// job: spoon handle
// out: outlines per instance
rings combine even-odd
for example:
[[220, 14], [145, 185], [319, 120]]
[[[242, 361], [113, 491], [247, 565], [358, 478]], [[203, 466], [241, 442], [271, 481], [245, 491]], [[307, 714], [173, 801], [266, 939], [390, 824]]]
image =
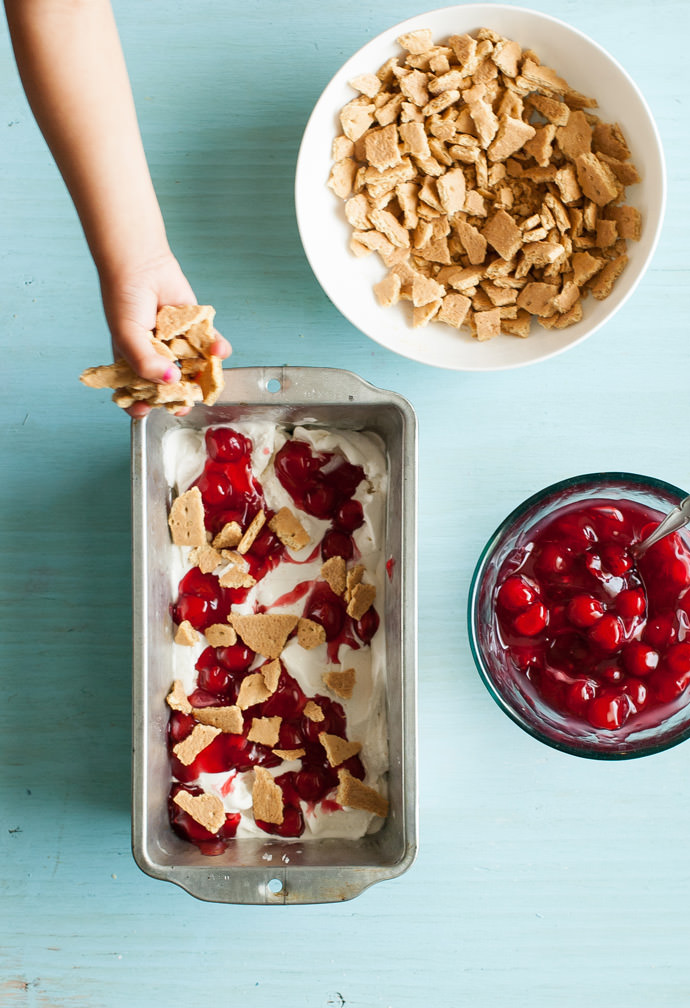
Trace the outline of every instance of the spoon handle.
[[651, 534], [634, 548], [635, 555], [638, 557], [663, 537], [678, 530], [690, 521], [690, 495], [682, 500], [679, 505], [672, 509]]

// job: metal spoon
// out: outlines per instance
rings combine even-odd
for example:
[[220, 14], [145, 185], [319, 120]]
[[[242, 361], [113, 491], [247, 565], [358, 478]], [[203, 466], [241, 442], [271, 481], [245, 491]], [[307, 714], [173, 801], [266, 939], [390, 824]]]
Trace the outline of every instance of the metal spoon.
[[686, 525], [690, 520], [690, 495], [682, 500], [679, 505], [673, 508], [652, 533], [632, 548], [636, 557], [640, 556], [662, 538]]

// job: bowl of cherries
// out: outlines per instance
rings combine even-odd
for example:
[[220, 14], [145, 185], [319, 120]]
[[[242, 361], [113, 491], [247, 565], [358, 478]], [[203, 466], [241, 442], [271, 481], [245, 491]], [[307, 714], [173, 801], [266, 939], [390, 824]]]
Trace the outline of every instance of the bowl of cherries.
[[471, 649], [481, 677], [494, 700], [526, 732], [557, 749], [580, 756], [612, 760], [640, 756], [666, 749], [690, 737], [690, 535], [685, 529], [668, 535], [637, 555], [636, 548], [686, 495], [682, 490], [654, 478], [628, 473], [598, 473], [574, 477], [547, 487], [519, 505], [498, 528], [482, 552], [471, 582], [468, 617]]

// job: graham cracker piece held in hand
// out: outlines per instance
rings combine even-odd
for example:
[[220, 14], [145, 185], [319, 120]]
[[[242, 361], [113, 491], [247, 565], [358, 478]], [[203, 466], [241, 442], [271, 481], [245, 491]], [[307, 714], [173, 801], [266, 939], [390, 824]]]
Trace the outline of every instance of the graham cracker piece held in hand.
[[146, 380], [137, 375], [122, 357], [111, 364], [87, 368], [80, 376], [81, 382], [91, 388], [114, 388], [113, 402], [125, 409], [137, 402], [142, 402], [151, 407], [164, 406], [170, 413], [192, 407], [197, 401], [213, 406], [224, 386], [222, 360], [211, 352], [216, 338], [213, 322], [215, 310], [209, 305], [184, 305], [180, 306], [164, 306], [157, 312], [156, 325], [150, 336], [153, 348], [167, 360], [178, 362], [182, 375], [180, 382], [169, 384]]

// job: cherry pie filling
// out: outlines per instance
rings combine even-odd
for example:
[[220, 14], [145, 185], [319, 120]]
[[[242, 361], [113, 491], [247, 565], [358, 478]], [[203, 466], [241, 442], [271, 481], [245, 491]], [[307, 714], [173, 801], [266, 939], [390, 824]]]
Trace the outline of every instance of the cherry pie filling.
[[666, 536], [637, 559], [634, 547], [657, 526], [662, 515], [634, 501], [598, 499], [562, 507], [538, 525], [506, 564], [496, 592], [495, 606], [500, 644], [517, 675], [526, 677], [542, 700], [562, 717], [601, 730], [648, 728], [660, 723], [687, 702], [690, 679], [690, 549], [678, 533]]
[[[331, 767], [318, 736], [321, 731], [347, 738], [346, 716], [342, 704], [324, 695], [307, 697], [282, 663], [277, 688], [267, 700], [243, 711], [243, 735], [220, 733], [186, 766], [175, 755], [172, 748], [188, 736], [196, 723], [192, 715], [175, 710], [170, 712], [167, 735], [173, 780], [169, 798], [169, 819], [175, 832], [208, 854], [219, 854], [235, 835], [241, 815], [230, 812], [217, 834], [211, 834], [171, 799], [181, 788], [196, 796], [202, 792], [196, 782], [202, 773], [243, 773], [257, 766], [276, 767], [283, 761], [272, 749], [246, 739], [254, 717], [281, 716], [279, 750], [304, 749], [300, 769], [283, 773], [274, 779], [283, 791], [284, 813], [282, 825], [255, 820], [266, 833], [284, 837], [300, 837], [305, 827], [302, 806], [332, 810], [339, 807], [327, 797], [338, 785], [337, 768]], [[210, 428], [205, 435], [207, 460], [195, 484], [201, 492], [208, 531], [215, 536], [228, 522], [235, 521], [244, 529], [263, 508], [267, 522], [244, 557], [257, 583], [280, 562], [296, 562], [267, 525], [273, 513], [266, 504], [261, 485], [251, 472], [252, 441], [232, 428]], [[275, 457], [275, 471], [280, 482], [300, 510], [328, 522], [328, 528], [308, 560], [320, 554], [323, 562], [336, 554], [348, 560], [359, 558], [353, 534], [364, 522], [363, 508], [354, 495], [365, 474], [337, 452], [317, 452], [305, 441], [288, 439]], [[303, 603], [303, 615], [324, 627], [329, 662], [337, 663], [341, 643], [355, 649], [368, 645], [379, 626], [379, 617], [373, 606], [357, 621], [348, 616], [343, 598], [336, 595], [325, 581], [305, 581], [274, 604]], [[243, 679], [266, 662], [239, 640], [229, 647], [206, 647], [195, 664], [196, 687], [189, 697], [193, 707], [235, 705]], [[213, 624], [224, 623], [234, 604], [243, 602], [251, 589], [222, 587], [217, 577], [193, 567], [182, 577], [171, 615], [176, 625], [186, 620], [201, 633]], [[357, 754], [340, 765], [361, 781], [366, 771]], [[325, 718], [315, 723], [303, 712], [310, 699], [319, 705]], [[232, 776], [226, 786], [232, 788]]]

